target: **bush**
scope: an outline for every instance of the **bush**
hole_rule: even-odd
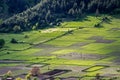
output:
[[[16,39],[12,38],[10,42],[13,43],[18,43],[18,41]]]
[[[7,73],[3,75],[2,80],[9,80],[12,79],[10,80],[14,80],[14,79],[13,75],[11,71],[8,71]],[[9,78],[9,79],[8,79],[8,78]]]
[[[100,24],[102,23],[97,23],[99,24],[95,24],[94,27],[99,28],[104,27]]]
[[[24,38],[29,38],[29,36],[27,35],[25,35]]]
[[[0,39],[0,48],[2,48],[5,44],[5,40],[4,39]]]
[[[10,54],[10,52],[7,52],[7,54]]]
[[[110,22],[111,21],[108,17],[104,17],[102,20],[102,22]]]

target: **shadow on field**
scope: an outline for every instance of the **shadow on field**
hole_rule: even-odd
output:
[[[114,58],[113,62],[117,64],[120,64],[120,57],[119,59],[120,55],[120,45],[118,44],[119,45],[114,45],[106,47],[106,49],[113,51],[107,54],[108,55],[111,57],[115,57]]]
[[[118,14],[114,15],[111,16],[117,19],[120,19],[120,15]]]
[[[55,76],[63,74],[71,71],[72,70],[63,70],[59,69],[55,69],[53,70],[42,74],[44,75]]]

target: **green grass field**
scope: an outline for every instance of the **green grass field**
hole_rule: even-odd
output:
[[[13,33],[8,34],[4,33],[0,33],[0,37],[1,39],[5,39],[6,44],[5,44],[4,48],[0,49],[0,60],[19,60],[24,61],[25,64],[35,64],[33,63],[42,64],[47,64],[53,66],[50,68],[54,69],[55,68],[59,68],[63,65],[68,65],[69,67],[68,69],[72,69],[74,73],[77,74],[77,72],[73,70],[74,68],[70,67],[72,66],[77,66],[81,67],[85,66],[86,67],[93,66],[97,64],[100,64],[113,65],[109,68],[113,69],[112,68],[117,65],[118,67],[120,66],[116,64],[119,63],[120,49],[120,23],[120,16],[118,15],[114,16],[108,15],[102,15],[98,17],[96,17],[93,15],[88,15],[87,17],[82,20],[74,21],[66,21],[61,24],[61,26],[57,27],[34,31],[23,32],[19,34],[11,34]],[[104,16],[108,17],[111,21],[109,23],[105,22],[102,23],[103,28],[95,28],[94,25],[100,22]],[[98,71],[85,73],[79,73],[82,75],[94,75],[99,72],[104,74],[107,72],[103,70],[102,71]],[[14,38],[20,42],[24,42],[22,43],[14,44],[10,42],[12,38]],[[13,66],[18,64],[5,65],[7,64],[2,63],[1,62],[0,67],[5,66]],[[47,68],[40,68],[43,72],[47,71]],[[61,76],[73,76],[71,72],[69,75],[66,74]],[[29,36],[26,39],[25,36]],[[113,73],[117,74],[119,73],[115,72]],[[96,67],[98,68],[96,69],[100,68],[102,67]],[[72,30],[72,32],[68,31]],[[94,56],[89,56],[92,55]],[[95,69],[90,69],[93,70]]]

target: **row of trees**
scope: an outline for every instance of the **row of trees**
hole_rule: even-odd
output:
[[[30,8],[23,12],[13,16],[13,17],[10,18],[4,21],[3,22],[1,26],[0,24],[0,32],[8,32],[12,31],[14,32],[19,31],[23,31],[30,30],[34,28],[36,29],[41,28],[43,28],[50,25],[52,22],[52,24],[56,24],[58,23],[57,20],[63,18],[71,17],[72,18],[78,18],[82,16],[86,13],[109,13],[116,9],[120,8],[120,0],[41,0],[40,3],[39,3],[35,6],[31,8]]]

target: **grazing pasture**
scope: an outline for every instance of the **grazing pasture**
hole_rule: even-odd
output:
[[[20,71],[19,69],[13,71],[15,75],[19,75],[25,73],[27,74],[31,68],[30,66],[35,65],[45,64],[45,66],[40,67],[41,72],[44,73],[50,71],[50,70],[59,69],[71,70],[70,72],[63,74],[55,76],[56,80],[61,77],[65,79],[66,78],[71,76],[75,78],[76,77],[78,77],[82,79],[80,80],[88,80],[92,77],[97,73],[99,73],[103,75],[103,76],[109,73],[112,74],[120,74],[120,73],[115,70],[120,67],[120,58],[119,60],[120,52],[120,21],[119,17],[115,18],[120,15],[113,16],[109,15],[102,15],[98,17],[96,17],[93,15],[89,15],[84,18],[85,19],[74,21],[68,21],[62,22],[60,26],[59,27],[55,26],[54,28],[50,28],[46,29],[29,31],[16,34],[12,33],[0,33],[0,38],[5,40],[6,44],[5,45],[1,50],[0,48],[0,72],[4,73],[2,69],[12,70],[17,66],[21,66],[22,64],[23,70]],[[101,28],[97,28],[93,26],[101,22],[101,21],[105,16],[109,18],[111,22],[104,22],[100,24],[104,27]],[[99,66],[88,69],[88,72],[82,72],[83,69],[97,65],[101,65],[110,66],[105,68],[103,67],[105,66]],[[11,43],[12,38],[16,39],[18,43]],[[83,75],[84,79],[82,78],[81,78]]]

